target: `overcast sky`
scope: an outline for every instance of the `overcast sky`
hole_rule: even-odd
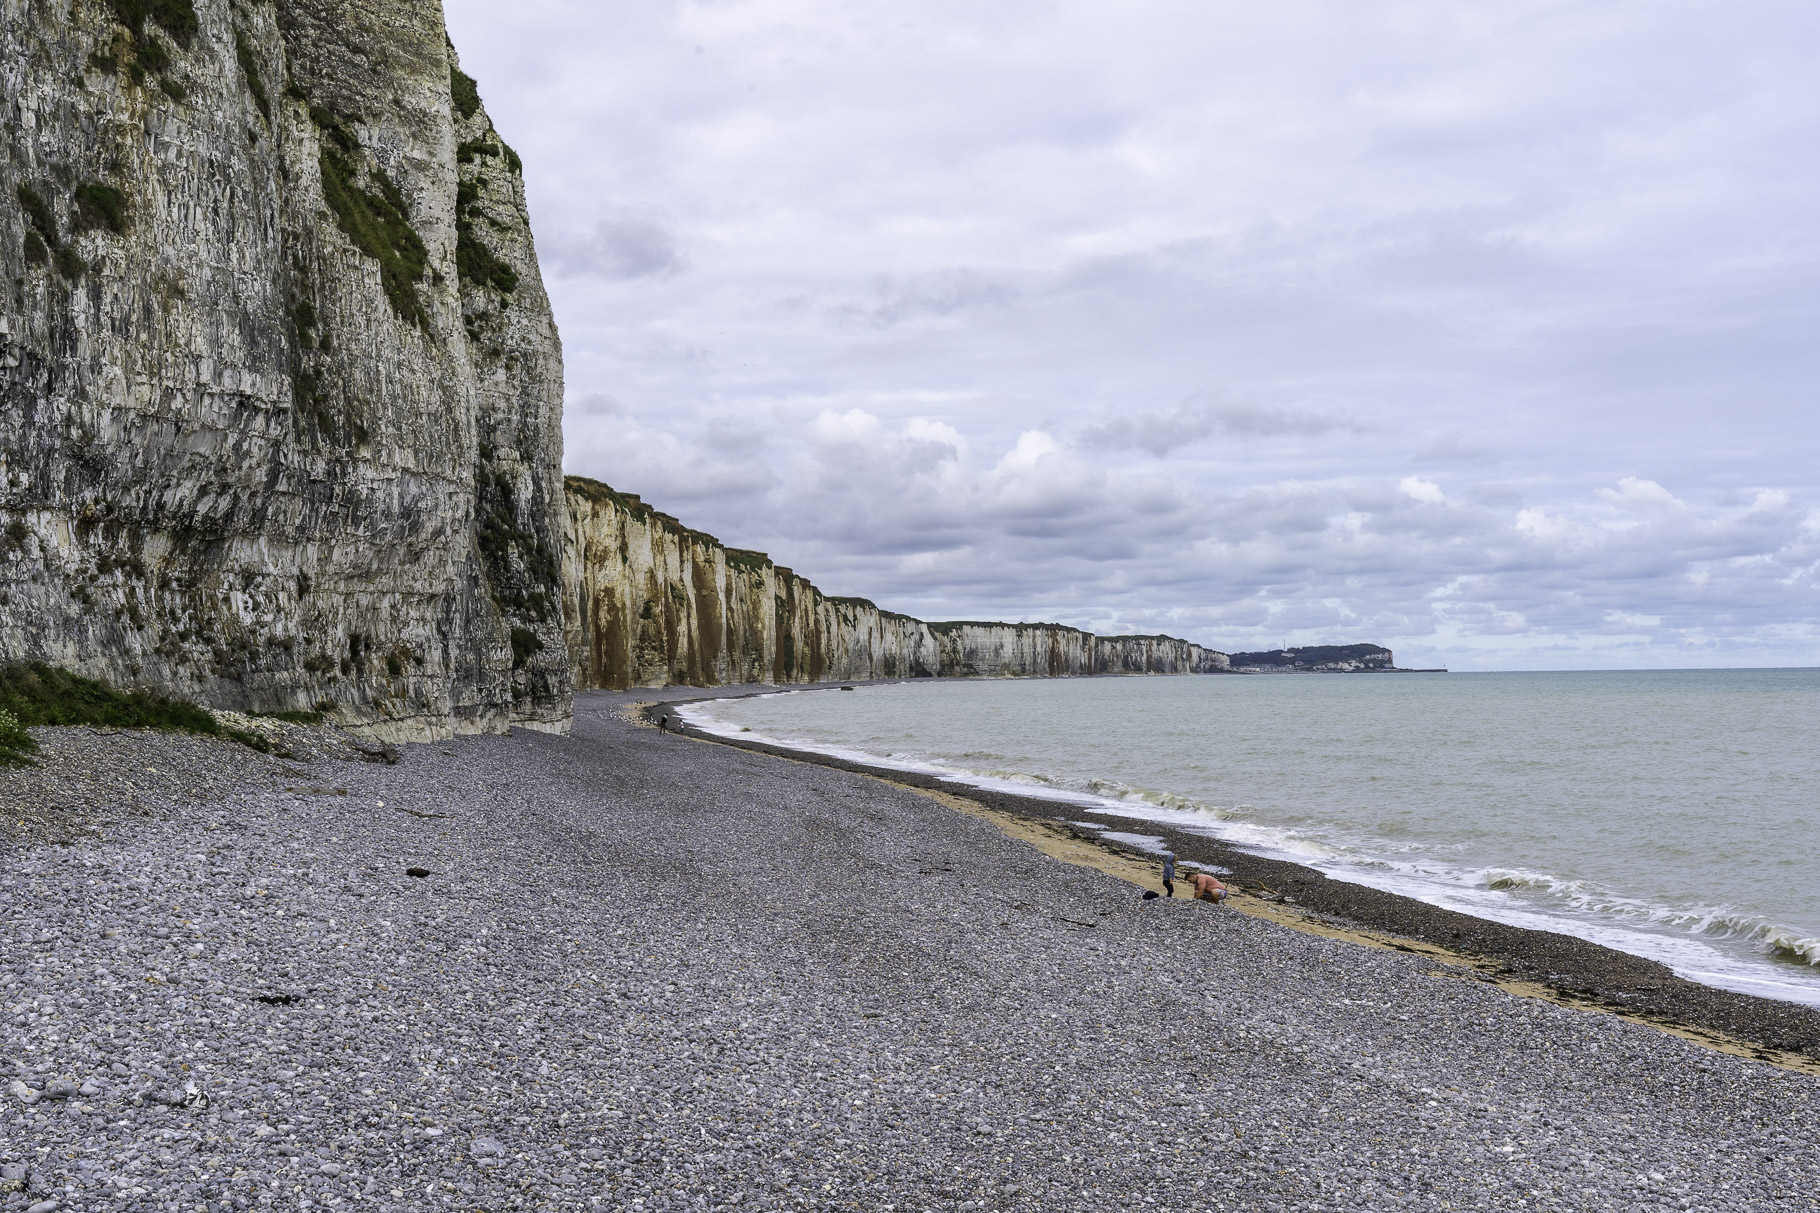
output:
[[[1808,1],[1713,2],[1031,2],[446,0],[452,36],[502,135],[522,154],[536,240],[566,349],[568,469],[633,492],[735,546],[762,548],[824,588],[926,617],[1057,620],[1107,632],[1165,631],[1229,650],[1370,639],[1393,646],[1401,662],[1478,669],[1820,664],[1820,87],[1820,8]]]

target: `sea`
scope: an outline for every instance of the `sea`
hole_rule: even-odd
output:
[[[1558,931],[1663,962],[1686,978],[1732,990],[1820,1007],[1820,668],[1674,671],[1206,676],[908,682],[712,701],[683,709],[703,729],[1075,803],[1084,822],[1108,826],[1104,814],[1166,823],[1357,882],[1508,924]]]

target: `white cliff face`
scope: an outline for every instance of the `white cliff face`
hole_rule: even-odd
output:
[[[1058,624],[931,623],[942,645],[941,673],[946,676],[1064,676],[1220,673],[1230,669],[1225,654],[1174,638],[1162,636],[1124,636],[1102,637]]]
[[[1130,636],[1096,637],[1094,674],[1202,674],[1231,672],[1231,664],[1226,654],[1176,638],[1160,636]]]
[[[434,0],[279,0],[272,6],[177,0],[136,30],[101,3],[62,8],[0,0],[0,275],[0,661],[42,660],[125,685],[152,685],[218,706],[271,710],[328,706],[338,718],[394,740],[567,722],[570,685],[561,614],[560,349],[537,274],[516,166],[457,72]]]
[[[948,676],[975,677],[1028,676],[1079,676],[1094,673],[1094,637],[1090,633],[1057,625],[962,622],[932,624],[941,644],[941,673]]]
[[[788,569],[777,566],[761,554],[729,548],[644,504],[637,497],[579,477],[569,477],[566,618],[577,688],[795,682],[923,676],[936,672],[936,644],[926,625],[857,599],[831,599]]]
[[[826,597],[809,582],[758,553],[731,549],[644,504],[636,497],[583,478],[569,477],[565,615],[576,688],[802,682],[942,676],[1009,677],[1223,672],[1225,655],[1168,637],[1104,637],[1052,624],[928,623],[884,610],[863,599]]]

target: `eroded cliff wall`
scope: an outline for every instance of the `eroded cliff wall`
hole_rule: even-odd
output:
[[[1016,624],[981,622],[943,622],[926,625],[936,633],[940,647],[939,672],[944,676],[969,677],[1016,676],[1083,676],[1117,674],[1200,674],[1229,672],[1226,654],[1168,636],[1101,636],[1058,624]]]
[[[568,718],[571,676],[561,612],[560,349],[535,262],[516,157],[493,130],[472,82],[460,73],[435,0],[279,0],[275,3],[0,0],[0,398],[0,660],[41,659],[122,684],[159,686],[219,706],[272,710],[330,705],[337,718],[398,739],[526,725],[561,729]]]
[[[794,682],[924,676],[937,672],[936,642],[927,625],[859,599],[827,597],[806,580],[757,553],[731,548],[628,495],[591,480],[568,477],[568,581],[564,615],[577,688]]]
[[[1230,672],[1232,668],[1227,654],[1172,637],[1156,635],[1096,637],[1094,674],[1203,674]]]
[[[929,623],[881,609],[865,599],[828,597],[806,580],[759,553],[735,549],[597,481],[569,476],[565,616],[576,689],[925,677],[980,677],[1214,673],[1228,668],[1223,654],[1168,637],[1104,637],[1056,624]]]

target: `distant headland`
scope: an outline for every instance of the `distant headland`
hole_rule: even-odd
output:
[[[1307,646],[1260,652],[1233,653],[1229,655],[1232,672],[1264,674],[1300,672],[1327,673],[1446,673],[1442,668],[1416,669],[1397,667],[1390,649],[1375,644],[1361,643],[1341,646]]]

